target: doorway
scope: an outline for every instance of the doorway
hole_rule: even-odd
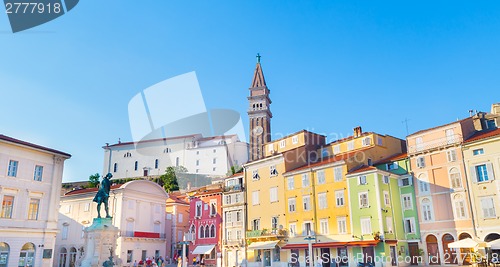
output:
[[[320,251],[320,258],[322,265],[322,267],[329,267],[330,265],[330,249],[328,248],[321,248]]]
[[[412,243],[408,243],[409,253],[411,259],[410,261],[410,265],[418,265],[419,262],[422,262],[421,256],[419,252],[418,243],[416,242],[410,242]]]
[[[365,265],[365,266],[369,263],[374,263],[374,247],[364,247],[362,248],[363,252],[363,262]]]
[[[390,246],[390,252],[391,262],[391,266],[397,266],[397,263],[396,258],[397,260],[396,246]]]
[[[427,260],[429,261],[429,265],[440,265],[439,251],[438,246],[437,238],[433,235],[428,235],[426,239],[427,247],[427,251],[428,255]]]
[[[454,238],[453,236],[449,234],[445,234],[442,238],[443,249],[444,255],[444,263],[447,264],[457,264],[456,255],[455,249],[451,248],[448,247],[448,244],[454,242]]]
[[[473,249],[469,248],[462,248],[460,249],[460,253],[462,260],[462,265],[471,265],[471,254],[473,251]],[[466,233],[461,233],[463,234],[460,234],[458,239],[461,240],[468,238],[472,238],[470,234]]]

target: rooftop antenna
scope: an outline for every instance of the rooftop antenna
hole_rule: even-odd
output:
[[[407,136],[409,135],[408,122],[409,121],[406,117],[405,120],[402,121],[402,123],[404,123],[406,128],[406,132]]]
[[[472,117],[473,116],[473,112],[474,112],[471,108],[469,111],[469,116]]]

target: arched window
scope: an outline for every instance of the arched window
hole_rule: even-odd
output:
[[[3,242],[0,242],[0,267],[7,267],[8,260],[10,251],[10,247],[7,243]]]
[[[57,266],[62,267],[66,267],[67,265],[66,266],[67,258],[67,249],[63,247],[60,249],[59,260],[59,265]]]
[[[423,173],[418,176],[419,194],[428,194],[430,191],[429,182],[426,174],[424,173]]]
[[[118,164],[116,163],[114,163],[113,172],[117,172]]]
[[[210,228],[210,237],[214,238],[215,236],[215,225],[212,224]]]
[[[205,227],[201,226],[199,228],[199,238],[205,238],[205,235],[204,228]]]
[[[432,203],[431,202],[428,198],[424,198],[421,202],[421,207],[423,219],[425,221],[432,221],[433,219]]]
[[[76,263],[77,255],[77,251],[75,247],[73,247],[70,249],[69,260],[69,265],[70,267],[74,267]]]
[[[456,189],[457,188],[462,188],[462,184],[461,177],[459,170],[456,168],[451,168],[449,171],[449,175],[450,179],[451,187]]]
[[[157,159],[155,159],[155,169],[158,169],[159,165],[159,160]]]
[[[205,238],[209,238],[210,236],[210,232],[209,225],[206,225],[205,228]]]
[[[170,153],[171,151],[171,149],[167,147],[168,148],[165,148],[163,152],[166,153]]]
[[[35,245],[32,243],[25,243],[21,249],[20,255],[19,258],[19,262],[18,266],[22,266],[33,267],[35,264],[34,260],[35,250]]]
[[[137,171],[138,169],[138,161],[135,161],[134,166],[134,170]]]
[[[465,219],[467,218],[466,205],[464,197],[460,194],[456,194],[453,198],[453,202],[455,217],[457,219]]]

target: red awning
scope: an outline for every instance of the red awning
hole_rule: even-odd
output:
[[[384,242],[387,244],[393,245],[397,244],[398,241],[396,240],[385,240]]]
[[[306,249],[308,248],[308,244],[307,243],[305,244],[287,244],[284,246],[280,248],[282,249]]]
[[[364,247],[371,246],[375,246],[381,241],[377,240],[370,240],[366,241],[354,241],[348,242],[348,246],[355,246]]]
[[[324,243],[319,243],[313,244],[313,247],[316,248],[325,248],[338,247],[342,247],[347,246],[348,242],[328,242]]]

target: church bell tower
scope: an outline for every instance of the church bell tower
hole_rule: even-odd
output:
[[[272,115],[270,108],[271,101],[269,97],[270,91],[267,87],[260,62],[261,55],[257,54],[257,62],[251,85],[249,89],[251,95],[248,97],[249,105],[248,112],[250,129],[249,133],[250,137],[250,146],[249,157],[251,162],[259,159],[264,158],[264,145],[271,141],[271,133],[270,122]]]

